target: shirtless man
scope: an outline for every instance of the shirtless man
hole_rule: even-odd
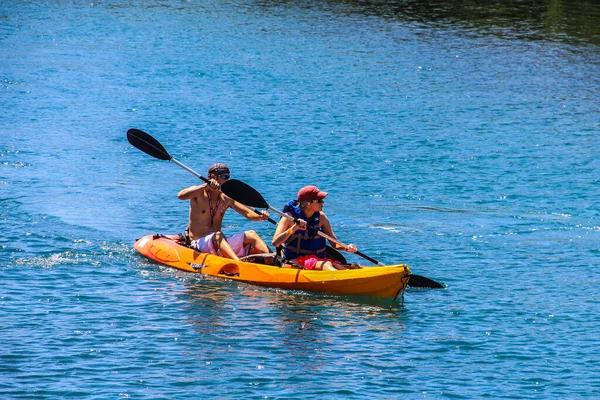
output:
[[[255,231],[251,230],[226,238],[221,230],[223,218],[227,209],[231,208],[248,219],[254,221],[261,221],[269,219],[269,214],[265,211],[258,214],[244,205],[228,197],[219,190],[221,184],[228,180],[230,176],[229,168],[224,164],[213,164],[208,171],[209,184],[194,186],[181,190],[178,194],[179,200],[190,200],[190,208],[188,229],[192,247],[201,252],[217,254],[236,260],[245,255],[245,248],[250,244],[255,253],[269,253],[270,249]]]

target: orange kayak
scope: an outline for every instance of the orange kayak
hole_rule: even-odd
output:
[[[346,295],[365,296],[389,299],[395,299],[403,293],[410,278],[410,269],[404,264],[379,267],[365,267],[358,269],[339,270],[333,271],[307,270],[292,268],[284,268],[261,263],[269,258],[254,257],[254,262],[238,261],[206,253],[201,253],[195,250],[177,243],[175,236],[147,235],[137,240],[134,245],[135,249],[144,256],[161,264],[176,268],[183,271],[202,274],[267,287]]]

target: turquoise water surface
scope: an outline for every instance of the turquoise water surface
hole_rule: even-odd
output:
[[[450,2],[325,0],[319,1],[187,1],[1,2],[0,13],[0,398],[451,398],[600,398],[600,374],[600,201],[600,4],[591,0]],[[329,192],[325,207],[338,238],[386,264],[406,262],[415,273],[443,282],[446,290],[407,290],[402,303],[265,289],[182,273],[147,261],[133,251],[133,240],[149,233],[181,233],[187,221],[188,203],[177,200],[177,191],[200,181],[174,164],[153,159],[129,145],[125,133],[134,126],[155,136],[175,158],[203,174],[212,162],[229,163],[233,176],[257,188],[272,206],[281,207],[303,186],[312,183]],[[226,232],[253,229],[270,241],[273,225],[249,222],[232,211],[225,218]],[[352,263],[365,261],[349,254]]]

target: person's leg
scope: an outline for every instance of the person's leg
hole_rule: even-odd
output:
[[[330,271],[343,270],[347,269],[346,267],[340,264],[333,263],[330,261],[326,260],[316,261],[315,268],[313,269],[319,270]]]
[[[329,262],[332,264],[332,268],[335,270],[339,270],[352,269],[342,264]]]
[[[271,251],[267,245],[257,233],[254,230],[244,231],[244,246],[251,245],[252,249],[251,253],[256,254],[270,253]]]
[[[335,266],[334,268],[331,262],[327,261],[317,261],[315,265],[315,270],[334,271],[336,270]]]
[[[216,250],[224,257],[229,258],[236,260],[239,260],[239,258],[228,242],[224,234],[220,231],[214,233],[212,240]]]
[[[213,238],[214,234],[210,234],[204,237],[190,241],[190,247],[202,253],[215,254],[216,256],[217,252],[213,243]]]

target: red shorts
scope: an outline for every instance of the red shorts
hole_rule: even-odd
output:
[[[317,262],[323,261],[326,262],[330,262],[333,264],[339,264],[339,262],[335,260],[328,258],[319,258],[314,255],[310,255],[308,256],[301,256],[296,259],[296,262],[301,266],[308,270],[312,270],[315,269]]]

